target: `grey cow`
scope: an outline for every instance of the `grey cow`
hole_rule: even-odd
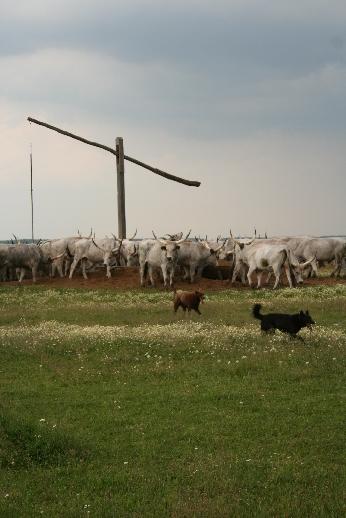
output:
[[[189,279],[192,284],[195,280],[196,276],[201,277],[204,268],[208,265],[217,265],[217,257],[224,245],[216,246],[211,245],[206,241],[185,241],[180,247],[178,258],[178,265],[184,269],[185,274],[184,278]]]
[[[165,239],[160,239],[153,233],[155,239],[154,243],[146,243],[147,249],[147,254],[145,258],[144,247],[142,249],[142,257],[140,254],[140,261],[141,283],[144,282],[146,270],[148,270],[150,281],[152,286],[155,286],[154,271],[161,270],[164,282],[164,286],[167,286],[168,277],[170,286],[173,286],[175,272],[180,248],[188,237],[191,231],[185,236],[185,238],[177,240]]]
[[[36,282],[36,276],[40,263],[46,265],[48,261],[46,261],[39,246],[35,244],[16,243],[18,244],[8,245],[8,250],[0,249],[0,266],[7,266],[16,270],[20,270],[19,281],[20,283],[24,278],[26,269],[31,270],[33,282]]]
[[[88,262],[93,264],[102,263],[106,266],[106,274],[107,278],[111,278],[111,262],[119,253],[122,243],[115,238],[106,238],[100,239],[82,239],[79,241],[75,242],[74,257],[70,270],[69,278],[71,279],[76,268],[79,262],[81,261],[83,277],[87,280],[86,267]]]

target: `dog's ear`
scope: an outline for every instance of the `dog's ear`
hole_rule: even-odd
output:
[[[309,312],[310,311],[306,310],[305,314],[309,316]]]
[[[304,315],[304,311],[302,309],[299,314],[302,316]]]

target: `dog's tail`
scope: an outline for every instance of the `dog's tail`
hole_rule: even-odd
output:
[[[263,315],[260,314],[261,304],[258,304],[258,303],[254,305],[252,311],[253,317],[257,319],[262,320],[263,316]]]

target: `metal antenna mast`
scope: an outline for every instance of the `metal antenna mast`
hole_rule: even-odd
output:
[[[31,205],[31,229],[32,241],[34,244],[34,222],[33,218],[34,214],[33,209],[33,172],[32,153],[32,142],[30,145],[30,185]]]

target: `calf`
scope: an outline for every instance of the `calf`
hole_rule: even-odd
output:
[[[189,313],[192,309],[199,314],[202,314],[199,310],[199,304],[203,301],[205,296],[203,292],[197,290],[193,292],[180,290],[174,290],[174,300],[173,298],[174,305],[174,312],[177,312],[178,308],[181,306],[185,314],[187,308]]]

